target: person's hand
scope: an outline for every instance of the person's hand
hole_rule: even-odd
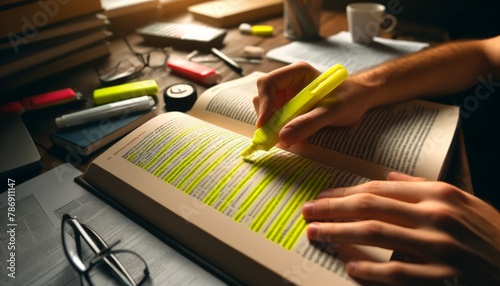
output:
[[[304,218],[312,222],[308,227],[307,235],[310,240],[328,243],[335,247],[341,244],[355,244],[376,246],[395,250],[407,258],[403,261],[376,262],[364,261],[349,261],[346,265],[347,273],[356,280],[374,282],[392,285],[429,285],[435,282],[439,285],[444,285],[457,276],[465,280],[465,285],[500,285],[500,213],[485,202],[472,195],[444,182],[427,181],[399,173],[392,172],[387,176],[388,181],[373,181],[351,187],[339,188],[323,191],[317,199],[304,205],[302,211]],[[345,222],[325,222],[339,219],[346,220]]]
[[[323,127],[328,126],[348,126],[358,122],[369,107],[363,100],[358,99],[355,95],[359,94],[357,90],[361,85],[357,84],[353,78],[349,77],[333,91],[322,100],[312,111],[297,117],[284,126],[279,135],[279,142],[281,146],[287,148],[294,144],[299,143]],[[298,62],[273,71],[259,78],[257,82],[258,94],[254,99],[253,103],[258,116],[256,126],[260,127],[269,119],[271,115],[292,98],[321,73],[305,62]]]

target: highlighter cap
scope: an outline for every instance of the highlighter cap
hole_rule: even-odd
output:
[[[272,36],[274,31],[273,32],[273,27],[268,25],[255,25],[253,26],[252,27],[252,33],[253,35],[266,37],[267,36]]]
[[[55,117],[55,122],[57,127],[59,128],[63,128],[65,127],[65,123],[63,118],[61,117],[57,117],[56,119]]]
[[[245,34],[249,34],[257,36],[272,36],[274,31],[273,32],[273,27],[269,25],[255,25],[253,26],[247,23],[241,23],[239,27],[240,32]]]

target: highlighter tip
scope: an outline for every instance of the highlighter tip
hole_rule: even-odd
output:
[[[256,148],[252,145],[250,145],[241,152],[240,155],[245,158],[249,156],[255,152],[256,150]]]

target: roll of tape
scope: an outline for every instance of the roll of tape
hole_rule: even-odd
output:
[[[191,109],[197,99],[197,93],[196,89],[193,85],[186,83],[181,83],[177,84],[174,84],[166,88],[164,92],[164,98],[166,111],[178,111],[185,112]]]

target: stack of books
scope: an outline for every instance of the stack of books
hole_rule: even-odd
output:
[[[159,0],[101,0],[102,6],[104,10],[103,14],[107,17],[110,22],[109,29],[112,33],[118,36],[122,36],[134,32],[136,28],[144,25],[148,23],[160,20],[163,13],[162,7]]]
[[[111,34],[107,29],[108,21],[104,15],[100,0],[72,1],[42,0],[6,0],[0,2],[0,18],[3,22],[0,26],[0,79],[2,83],[0,91],[6,91],[14,89],[74,67],[109,54],[110,50],[107,40]]]

